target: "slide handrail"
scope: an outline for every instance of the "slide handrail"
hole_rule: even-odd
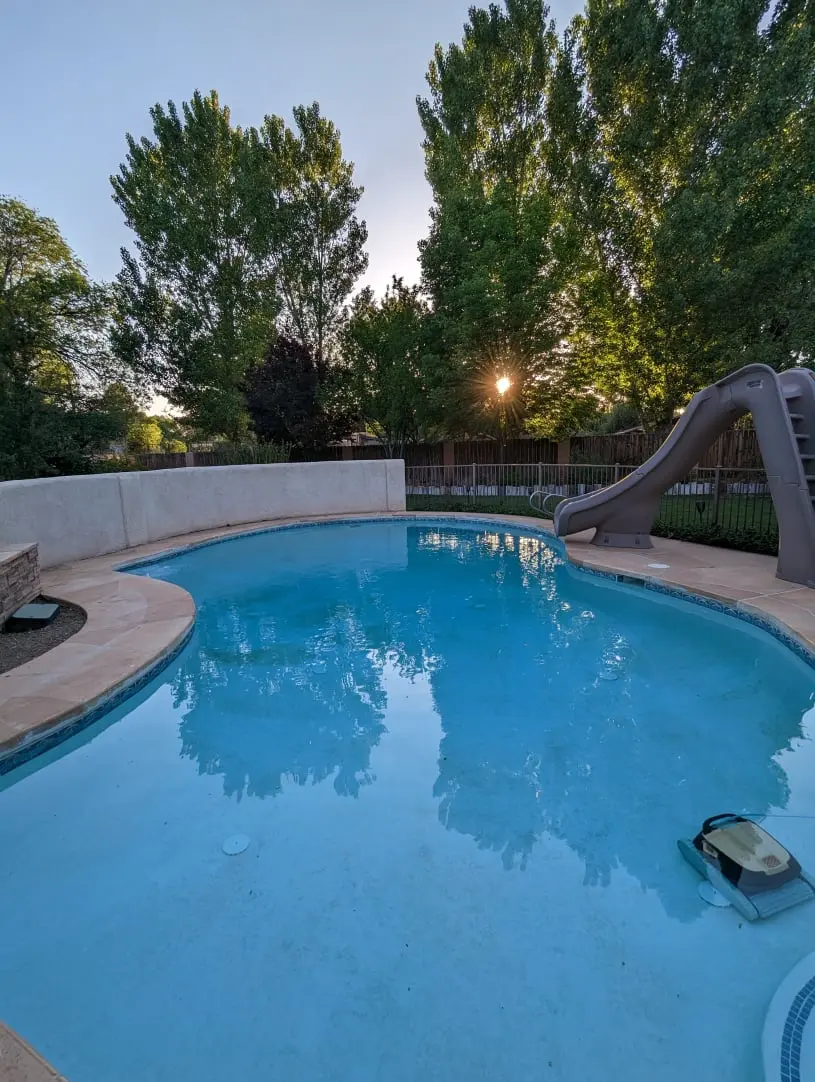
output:
[[[535,510],[542,514],[554,517],[554,507],[552,511],[546,510],[546,501],[553,497],[564,499],[560,493],[552,491],[544,492],[544,490],[536,489],[529,497],[530,506]],[[534,502],[536,497],[542,497],[541,501],[539,506]]]

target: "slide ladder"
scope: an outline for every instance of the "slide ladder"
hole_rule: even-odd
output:
[[[778,577],[815,587],[815,372],[800,367],[778,374],[767,366],[753,363],[697,393],[661,447],[636,471],[607,488],[560,502],[554,513],[555,534],[562,536],[596,528],[592,544],[613,547],[652,547],[650,533],[663,493],[684,479],[716,439],[743,415],[751,412],[779,525]]]

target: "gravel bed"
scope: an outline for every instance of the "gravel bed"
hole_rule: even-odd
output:
[[[37,601],[57,601],[61,607],[54,620],[47,627],[21,632],[0,632],[0,675],[43,654],[72,636],[84,625],[86,618],[85,611],[75,605],[60,601],[56,598],[40,597]]]

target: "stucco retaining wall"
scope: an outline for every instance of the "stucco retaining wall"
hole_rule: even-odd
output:
[[[6,482],[0,484],[0,548],[33,542],[39,545],[40,564],[46,568],[196,531],[293,516],[400,511],[405,509],[404,463],[400,460],[207,467]]]

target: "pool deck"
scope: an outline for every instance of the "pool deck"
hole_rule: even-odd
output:
[[[18,758],[17,754],[90,712],[104,707],[112,695],[120,694],[184,644],[195,620],[195,604],[185,590],[172,584],[114,570],[124,564],[209,541],[297,523],[341,521],[350,516],[280,519],[184,535],[43,571],[42,592],[80,606],[87,614],[87,622],[74,636],[44,654],[0,676],[0,763]],[[591,533],[570,537],[566,544],[569,560],[576,566],[661,585],[718,600],[728,608],[754,613],[787,632],[803,646],[815,652],[815,591],[775,578],[775,558],[656,538],[652,550],[603,549],[589,544]],[[534,517],[462,514],[440,516],[448,520],[487,520],[501,526],[552,533],[548,522]],[[398,517],[426,519],[431,515],[407,512]]]
[[[66,1082],[63,1076],[54,1071],[38,1053],[12,1030],[0,1022],[0,1078],[5,1082]]]

